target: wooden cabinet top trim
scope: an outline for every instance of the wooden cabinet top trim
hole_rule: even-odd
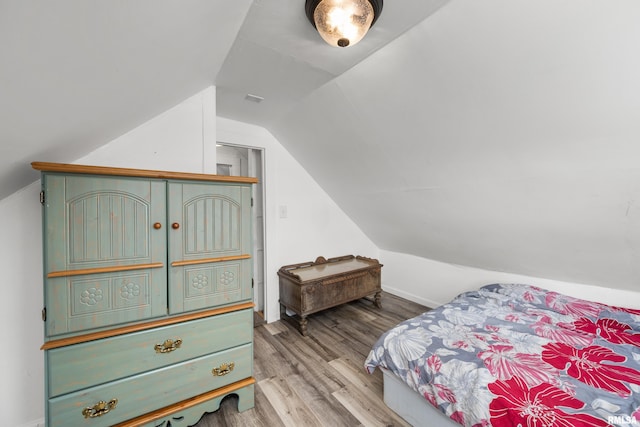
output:
[[[43,162],[32,162],[31,164],[33,169],[45,172],[72,173],[117,176],[137,177],[163,179],[174,179],[239,183],[247,183],[254,184],[258,182],[257,178],[250,177],[230,176],[182,172],[178,172],[151,170],[96,166]]]

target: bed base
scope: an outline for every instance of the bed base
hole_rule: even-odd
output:
[[[381,369],[383,373],[383,395],[385,404],[411,425],[415,427],[460,427],[460,424],[453,421],[434,407],[419,394],[413,390],[399,379],[392,372],[385,369]]]

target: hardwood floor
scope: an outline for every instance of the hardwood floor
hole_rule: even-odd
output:
[[[378,370],[370,376],[364,369],[363,364],[373,344],[383,332],[404,320],[428,310],[428,308],[384,292],[382,298],[382,309],[377,309],[370,300],[363,299],[308,316],[308,337],[303,337],[287,322],[280,321],[269,324],[257,325],[254,330],[254,376],[257,382],[255,389],[255,407],[242,413],[237,412],[237,396],[229,396],[224,399],[219,410],[204,416],[196,426],[201,427],[226,426],[262,426],[266,427],[285,426],[299,427],[314,426],[409,426],[406,422],[389,409],[383,402],[382,373]]]

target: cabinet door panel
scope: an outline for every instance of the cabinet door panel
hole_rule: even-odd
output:
[[[169,222],[178,226],[169,230],[169,311],[173,314],[252,299],[251,279],[252,271],[250,256],[252,250],[251,243],[251,190],[249,186],[231,184],[225,185],[207,185],[195,183],[184,183],[170,182],[168,194],[169,212]],[[227,257],[246,257],[227,261]]]
[[[165,290],[166,276],[166,268],[155,268],[129,272],[93,274],[47,279],[46,288],[47,310],[46,331],[48,336],[52,337],[57,335],[87,330],[166,315],[166,294]]]
[[[172,229],[169,234],[170,254],[170,261],[190,260],[247,254],[251,252],[250,217],[250,187],[238,185],[218,185],[169,182],[169,223],[178,225],[179,229]]]
[[[204,308],[231,304],[252,299],[251,278],[252,265],[250,259],[216,263],[209,263],[178,267],[172,267],[170,280],[172,284],[169,290],[170,313],[176,313]]]
[[[46,175],[44,181],[46,202],[44,211],[45,231],[45,300],[48,312],[46,332],[50,336],[164,315],[166,314],[166,230],[162,229],[166,221],[166,187],[164,182],[134,179],[76,176]],[[153,228],[154,223],[160,223],[160,229]],[[122,271],[125,267],[133,270]]]

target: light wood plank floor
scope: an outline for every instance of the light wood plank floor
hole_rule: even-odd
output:
[[[382,309],[377,309],[370,300],[363,299],[308,316],[308,337],[303,337],[289,323],[281,321],[256,326],[254,330],[254,376],[257,382],[255,389],[255,407],[242,413],[237,412],[237,396],[229,396],[224,399],[219,410],[204,416],[196,426],[201,427],[226,426],[304,427],[309,426],[409,426],[406,422],[385,406],[383,401],[382,374],[378,369],[372,376],[366,373],[363,364],[373,344],[382,333],[400,322],[428,310],[428,308],[384,292],[382,298]]]

